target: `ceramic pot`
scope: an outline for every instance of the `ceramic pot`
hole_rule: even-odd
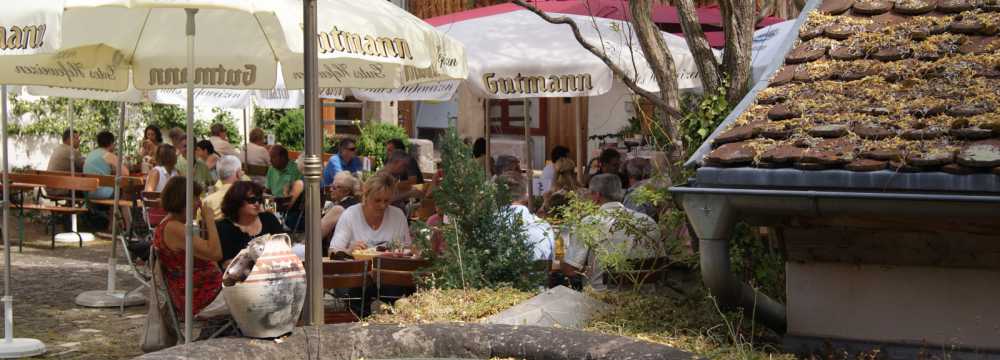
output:
[[[254,240],[249,246],[258,246],[259,256],[246,280],[223,288],[222,292],[231,314],[242,332],[246,337],[263,338],[274,338],[291,332],[298,320],[304,303],[306,291],[306,282],[304,266],[298,257],[294,254],[290,245],[290,238],[284,234],[277,235],[265,235]]]

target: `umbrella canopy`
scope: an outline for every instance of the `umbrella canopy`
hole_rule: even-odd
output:
[[[535,97],[568,97],[601,95],[610,90],[614,79],[613,73],[601,60],[579,45],[568,26],[548,23],[535,14],[524,9],[489,16],[467,19],[449,24],[440,24],[436,27],[465,45],[469,66],[469,81],[482,97],[500,99]],[[638,74],[637,83],[644,89],[656,92],[658,88],[649,66],[642,53],[630,23],[625,21],[576,15],[556,14],[569,17],[577,22],[585,40],[599,48],[627,73]],[[684,39],[674,35],[662,33],[673,56],[678,74],[678,84],[681,89],[692,89],[700,87],[697,67]]]
[[[213,0],[185,1],[95,0],[65,0],[58,16],[33,8],[17,7],[9,11],[22,17],[34,16],[36,22],[25,24],[48,29],[38,37],[43,44],[53,42],[59,45],[59,52],[40,50],[17,54],[0,50],[0,63],[0,79],[9,84],[58,86],[118,91],[129,89],[129,69],[132,75],[132,85],[139,90],[183,88],[187,79],[184,6],[201,8],[195,20],[199,34],[194,43],[195,62],[193,74],[196,87],[204,88],[272,90],[276,87],[279,61],[284,64],[282,71],[288,88],[303,88],[301,6],[300,0],[278,0],[266,2]],[[320,87],[339,87],[393,88],[428,81],[464,78],[465,70],[461,46],[401,9],[381,1],[324,0],[319,3],[319,29]]]
[[[776,61],[780,62],[784,60],[784,52],[781,45],[790,37],[795,37],[791,34],[795,29],[795,21],[786,21],[784,22],[772,25],[762,28],[754,32],[752,51],[752,79],[753,83],[760,81],[769,66]]]
[[[288,88],[306,88],[306,152],[305,191],[307,223],[311,323],[322,322],[322,304],[319,223],[320,134],[315,91],[319,87],[395,88],[405,85],[433,81],[464,78],[466,74],[462,47],[399,8],[379,0],[274,0],[265,2],[245,0],[65,0],[57,33],[45,32],[41,41],[55,37],[61,44],[58,52],[34,50],[28,52],[0,50],[0,83],[7,84],[70,87],[93,90],[127,91],[131,85],[140,90],[187,88],[187,138],[193,138],[194,88],[249,89],[272,90],[277,84],[279,62],[284,63],[282,73]],[[193,251],[185,253],[185,340],[190,342],[193,327],[192,298]],[[193,249],[194,223],[192,177],[186,177],[186,221],[185,248]],[[189,140],[185,158],[193,159],[193,142]],[[316,26],[316,8],[323,22]],[[7,11],[29,11],[18,7]]]
[[[302,90],[291,90],[284,86],[282,79],[279,75],[277,86],[270,90],[245,90],[196,88],[194,92],[194,101],[199,107],[236,109],[245,108],[252,106],[273,109],[293,109],[301,107],[304,103],[304,94]],[[23,86],[20,94],[35,97],[58,97],[136,103],[152,103],[185,106],[187,99],[186,91],[182,89],[139,90],[130,85],[127,91],[120,92],[44,86]],[[345,97],[343,88],[326,88],[321,91],[320,98],[341,100]]]

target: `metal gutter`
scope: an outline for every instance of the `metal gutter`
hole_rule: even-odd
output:
[[[712,133],[706,140],[684,164],[685,167],[695,167],[701,164],[701,159],[710,152],[712,148],[711,144],[716,137],[733,122],[749,107],[753,104],[757,93],[767,87],[772,77],[784,63],[784,56],[792,49],[792,45],[798,40],[798,33],[810,13],[820,5],[821,0],[809,0],[803,8],[795,21],[793,29],[780,48],[782,57],[778,59],[774,59],[761,78],[750,90],[734,108],[723,122]]]
[[[750,189],[694,187],[677,186],[669,188],[670,193],[682,195],[730,195],[791,197],[817,199],[836,199],[910,201],[924,201],[970,203],[983,203],[1000,205],[1000,196],[984,195],[961,195],[918,193],[872,192],[828,191],[792,190]]]
[[[981,173],[958,175],[941,172],[929,172],[909,173],[891,170],[884,170],[868,172],[857,172],[840,169],[822,170],[801,170],[792,168],[764,169],[748,167],[730,168],[702,167],[696,171],[696,181],[699,187],[721,187],[744,188],[766,187],[788,189],[802,188],[815,189],[850,189],[854,191],[940,192],[953,193],[983,193],[1000,194],[1000,176],[989,173]]]

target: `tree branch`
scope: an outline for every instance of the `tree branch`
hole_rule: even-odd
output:
[[[634,0],[629,3],[630,12],[632,16],[632,23],[644,57],[649,64],[660,90],[658,94],[647,91],[638,86],[637,82],[600,50],[586,41],[582,35],[577,24],[571,19],[564,17],[553,17],[522,0],[512,0],[513,3],[534,13],[549,23],[569,25],[578,43],[601,60],[631,91],[649,101],[664,114],[662,122],[666,135],[670,141],[666,150],[667,166],[666,172],[674,183],[680,183],[682,174],[678,166],[678,158],[682,155],[684,147],[678,124],[683,115],[679,112],[679,94],[676,69],[666,43],[651,17],[652,5],[649,0]]]
[[[564,24],[569,25],[578,43],[591,53],[598,57],[627,87],[635,93],[650,101],[657,106],[666,109],[666,112],[672,116],[678,117],[682,116],[675,106],[671,106],[661,99],[656,93],[650,92],[639,87],[635,80],[629,77],[625,71],[616,64],[601,50],[587,42],[583,37],[576,22],[566,17],[553,17],[542,11],[536,7],[527,3],[522,0],[512,0],[513,3],[526,9],[536,14],[546,21],[553,24]]]
[[[723,0],[719,3],[723,20],[724,32],[726,40],[723,56],[723,69],[729,76],[729,82],[726,97],[730,104],[736,104],[749,90],[751,75],[750,63],[752,47],[752,40],[755,21],[755,6],[753,0]]]
[[[755,25],[760,23],[763,19],[771,15],[775,11],[776,7],[777,0],[764,0],[764,3],[758,11],[754,21]]]
[[[665,155],[668,160],[668,171],[672,179],[676,184],[681,178],[676,159],[683,155],[684,148],[683,141],[678,125],[683,117],[678,111],[674,114],[668,111],[679,108],[679,91],[677,81],[677,74],[672,57],[659,29],[652,19],[652,5],[651,0],[633,0],[628,3],[634,27],[645,58],[650,65],[660,89],[659,95],[664,105],[659,107],[666,115],[661,119],[670,142]]]
[[[681,22],[681,24],[685,39],[694,58],[700,73],[700,77],[704,92],[709,93],[714,93],[720,88],[723,83],[723,79],[718,61],[705,36],[698,17],[695,10],[695,5],[693,0],[677,0],[675,3]]]

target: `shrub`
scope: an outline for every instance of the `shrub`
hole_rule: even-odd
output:
[[[541,283],[541,274],[532,273],[533,249],[525,242],[524,224],[515,220],[517,216],[509,206],[510,202],[506,189],[489,180],[482,166],[472,158],[471,148],[462,142],[455,128],[450,128],[441,139],[444,177],[434,196],[435,203],[450,218],[450,223],[443,226],[443,233],[447,246],[445,253],[433,259],[433,266],[422,280],[432,286],[444,288],[490,288],[506,286],[527,290],[537,288]],[[426,249],[425,253],[434,253]]]
[[[263,128],[274,135],[276,143],[283,145],[289,150],[302,151],[304,147],[305,130],[304,115],[304,110],[291,110],[286,112],[272,124],[270,128]]]
[[[358,155],[369,157],[372,161],[376,168],[380,167],[386,156],[385,149],[385,143],[392,139],[401,139],[406,146],[410,146],[406,130],[394,124],[369,122],[363,126],[359,127],[360,134],[357,141]]]

